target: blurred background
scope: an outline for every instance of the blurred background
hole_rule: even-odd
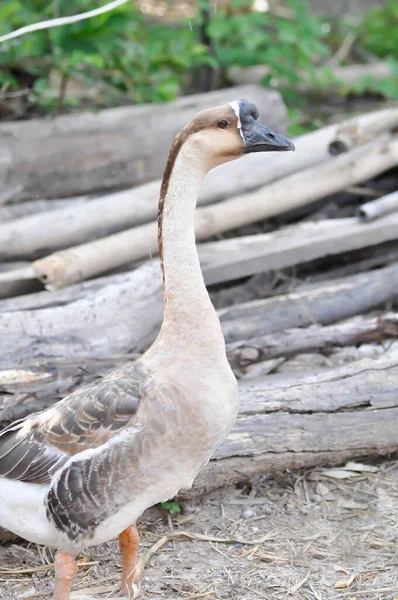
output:
[[[375,2],[370,0],[189,0],[133,0],[101,16],[71,25],[42,31],[2,44],[0,48],[0,120],[26,119],[33,116],[64,113],[79,109],[111,107],[135,103],[166,102],[183,95],[214,90],[241,83],[256,82],[281,91],[288,108],[289,134],[296,135],[315,128],[328,121],[340,119],[343,112],[349,114],[377,107],[378,103],[398,98],[398,3],[394,0]],[[104,5],[103,0],[2,0],[0,4],[0,35],[25,25],[56,17],[76,14]]]

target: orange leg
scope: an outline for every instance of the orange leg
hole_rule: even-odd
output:
[[[119,540],[122,559],[122,592],[126,597],[135,599],[140,597],[140,587],[136,575],[136,570],[138,549],[140,538],[136,526],[133,525],[123,531],[119,536]]]
[[[78,571],[77,563],[72,555],[65,553],[57,552],[55,559],[55,581],[54,600],[70,600],[70,593],[73,582]]]

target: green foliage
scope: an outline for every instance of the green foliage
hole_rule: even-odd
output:
[[[361,95],[367,92],[375,92],[380,94],[386,98],[393,99],[398,99],[398,61],[389,60],[389,63],[391,75],[389,77],[385,77],[381,79],[375,79],[371,74],[363,76],[356,84],[349,88],[343,87],[341,89],[341,93],[353,93],[359,95]]]
[[[48,110],[64,102],[66,84],[73,78],[78,78],[88,89],[100,81],[107,90],[108,101],[126,97],[133,102],[166,101],[175,98],[189,77],[189,70],[209,61],[207,48],[199,42],[186,23],[175,27],[147,21],[134,3],[130,2],[102,15],[70,25],[37,32],[18,38],[0,46],[0,86],[16,90],[22,85],[21,80],[32,80],[34,99]],[[0,4],[0,35],[25,25],[58,16],[80,13],[93,8],[93,0],[2,0]],[[59,89],[54,89],[50,79],[59,81]],[[78,99],[71,97],[66,100],[74,105]],[[22,69],[25,77],[20,77]]]
[[[329,56],[329,49],[323,42],[326,32],[323,22],[309,13],[304,0],[287,0],[283,3],[284,15],[277,15],[272,12],[260,12],[243,10],[251,4],[251,0],[232,0],[232,9],[237,10],[231,16],[220,10],[215,13],[209,27],[209,33],[215,44],[216,56],[221,67],[265,65],[269,68],[269,73],[263,82],[265,86],[271,83],[282,83],[282,87],[290,88],[298,84],[300,80],[299,71],[306,73],[309,79],[321,86],[327,81],[328,77],[319,78],[319,70],[314,66],[321,60]]]
[[[367,76],[351,88],[339,87],[342,94],[377,92],[388,98],[398,98],[398,4],[396,0],[387,0],[369,11],[360,22],[347,18],[328,34],[329,24],[310,14],[305,0],[284,0],[275,11],[261,12],[251,10],[252,0],[233,0],[216,8],[213,0],[196,0],[199,15],[189,23],[183,19],[173,25],[148,18],[139,10],[139,0],[131,1],[103,15],[71,25],[32,33],[0,45],[0,93],[26,90],[28,104],[48,111],[78,105],[82,96],[72,84],[77,84],[90,95],[89,106],[100,106],[124,103],[159,102],[171,100],[187,89],[191,89],[200,68],[205,65],[216,67],[220,72],[222,82],[227,69],[233,66],[247,67],[255,65],[265,65],[269,71],[262,84],[279,87],[289,105],[300,106],[300,95],[295,91],[302,78],[321,88],[333,80],[331,69],[324,65],[331,54],[339,48],[348,32],[353,32],[359,46],[390,63],[391,75],[378,82]],[[102,0],[0,0],[0,35],[34,22],[84,12],[102,4]],[[292,128],[298,131],[311,126],[300,111],[292,116]],[[200,32],[210,38],[212,50],[200,42]]]
[[[361,40],[366,48],[380,58],[389,58],[398,60],[398,4],[396,0],[389,0],[371,9],[366,13],[360,33]]]
[[[172,515],[181,512],[181,508],[178,503],[171,501],[167,501],[169,502],[163,502],[161,505],[162,508],[166,510]]]
[[[341,87],[341,93],[345,94],[352,93],[361,95],[367,92],[378,93],[387,98],[398,99],[398,4],[396,0],[386,0],[379,5],[368,10],[360,20],[348,17],[336,25],[340,35],[337,39],[331,39],[332,43],[339,45],[349,31],[354,37],[358,46],[375,57],[386,61],[390,68],[390,75],[380,80],[375,79],[371,74],[363,76],[358,83],[351,87]]]
[[[387,0],[385,3],[371,9],[366,13],[362,24],[359,29],[358,36],[364,47],[378,57],[387,60],[390,66],[391,75],[378,81],[374,81],[371,77],[365,78],[359,82],[354,91],[360,94],[366,90],[379,92],[385,97],[394,99],[398,99],[398,3],[394,0]]]
[[[322,121],[318,119],[312,118],[305,114],[305,112],[298,108],[288,108],[288,135],[292,137],[302,135],[308,132],[313,131],[317,129],[323,125]]]

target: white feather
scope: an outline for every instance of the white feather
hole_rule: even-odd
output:
[[[242,138],[245,143],[245,139],[242,131],[242,127],[240,117],[240,110],[239,103],[238,101],[234,101],[230,103],[229,104],[229,105],[234,111],[237,117],[237,127]]]

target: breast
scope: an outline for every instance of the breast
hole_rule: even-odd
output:
[[[207,462],[227,436],[236,420],[239,406],[237,382],[226,360],[219,364],[195,365],[175,373],[174,385],[169,387],[170,399],[174,405],[174,410],[168,415],[171,421],[167,428],[171,435],[170,444],[177,445],[177,454],[189,454],[198,466],[198,470]],[[173,437],[178,430],[178,438]]]

